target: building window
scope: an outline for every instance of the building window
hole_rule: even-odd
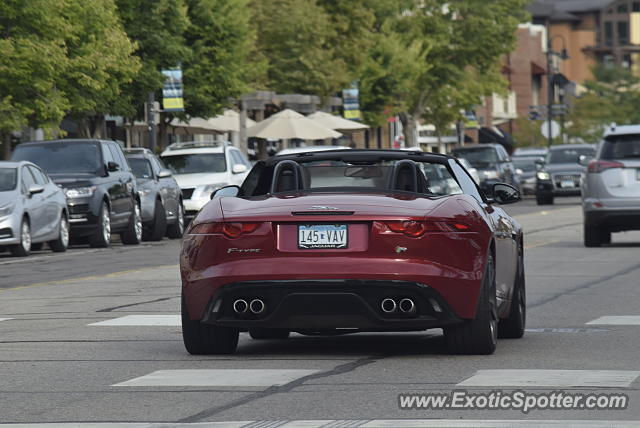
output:
[[[632,11],[635,12],[640,12],[640,2],[636,1],[632,3]]]
[[[629,29],[628,22],[624,21],[621,21],[617,22],[617,28],[618,44],[621,45],[627,45],[629,42]]]
[[[604,42],[605,46],[612,46],[613,44],[613,23],[609,21],[610,22],[605,22],[604,27]]]
[[[618,5],[617,10],[618,13],[628,13],[628,5],[625,3]]]

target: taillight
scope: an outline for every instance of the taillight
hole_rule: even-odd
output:
[[[384,223],[388,228],[390,230],[397,233],[402,233],[409,237],[417,238],[428,232],[466,232],[471,231],[470,227],[466,224],[460,222],[430,221],[404,220],[406,221],[385,221]]]
[[[608,169],[617,168],[623,168],[626,166],[622,163],[613,161],[593,160],[588,163],[587,171],[591,173],[599,173],[604,171]]]
[[[230,222],[228,223],[202,223],[195,226],[191,229],[190,234],[222,234],[231,239],[240,237],[242,234],[251,233],[257,229],[259,223],[250,223]]]

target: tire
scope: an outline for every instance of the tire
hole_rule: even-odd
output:
[[[177,218],[175,222],[167,227],[167,236],[171,239],[179,239],[183,236],[185,228],[185,223],[184,208],[181,201],[179,202],[178,209]]]
[[[106,202],[103,201],[98,216],[98,222],[96,231],[89,238],[89,246],[95,248],[106,248],[110,246],[111,232],[111,222],[109,208]]]
[[[554,200],[553,196],[545,195],[539,196],[541,195],[536,195],[536,199],[537,205],[553,205]]]
[[[258,340],[272,339],[277,340],[277,339],[282,340],[287,339],[291,333],[287,330],[259,328],[254,329],[250,329],[249,332],[251,338]]]
[[[63,213],[60,221],[58,239],[48,242],[50,249],[55,252],[65,252],[69,245],[69,222],[65,214]]]
[[[44,243],[43,242],[37,243],[33,243],[32,241],[31,248],[31,252],[35,251],[39,251],[43,249],[44,245]]]
[[[149,228],[143,229],[142,239],[146,241],[161,241],[165,234],[167,229],[166,220],[166,214],[165,209],[161,201],[157,200],[155,204],[154,213],[154,219],[152,223]]]
[[[127,227],[124,231],[120,234],[122,243],[126,245],[137,245],[141,242],[142,238],[142,229],[143,231],[141,216],[140,207],[137,201],[134,201],[134,209],[131,218]]]
[[[525,282],[524,263],[522,249],[519,249],[518,270],[513,292],[510,310],[508,317],[499,321],[498,328],[498,338],[511,338],[515,339],[520,338],[524,335],[526,323],[526,291]]]
[[[28,219],[24,217],[21,224],[20,231],[20,244],[14,245],[10,249],[13,256],[18,257],[25,257],[29,255],[31,251],[31,246],[32,246],[30,225]]]
[[[602,235],[598,227],[591,224],[592,223],[585,222],[583,231],[584,247],[601,247],[602,243],[603,243],[601,239]],[[610,232],[609,234],[609,242],[610,240]]]
[[[187,310],[185,300],[183,295],[181,301],[181,313],[183,341],[186,349],[191,355],[231,354],[235,352],[238,343],[239,333],[237,329],[216,326],[204,324],[190,319]]]
[[[444,335],[447,346],[451,353],[457,354],[476,355],[490,355],[496,350],[498,323],[495,278],[495,273],[493,257],[489,255],[487,262],[476,310],[476,317],[471,320],[467,320],[461,323],[444,328]]]

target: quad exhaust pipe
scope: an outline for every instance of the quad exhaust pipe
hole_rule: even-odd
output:
[[[251,312],[255,315],[259,315],[264,313],[266,309],[265,303],[260,299],[254,299],[249,302],[243,299],[238,299],[234,301],[232,306],[235,313],[241,315]]]
[[[390,314],[394,313],[399,310],[401,312],[407,314],[412,314],[416,312],[417,308],[413,300],[409,298],[402,298],[397,304],[394,299],[390,298],[386,298],[381,301],[381,310],[386,314]]]
[[[262,314],[265,311],[266,307],[264,303],[261,299],[255,299],[250,302],[249,307],[250,310],[253,314],[258,315]]]
[[[404,313],[415,313],[416,309],[416,307],[412,299],[406,298],[405,298],[400,301],[398,306],[399,306],[400,311]]]
[[[388,314],[396,312],[397,308],[397,304],[396,304],[395,300],[394,300],[390,298],[386,298],[382,300],[381,304],[381,308],[383,312]]]
[[[249,308],[249,307],[248,303],[244,300],[242,299],[238,299],[234,301],[233,305],[233,309],[236,314],[242,314],[246,313]]]

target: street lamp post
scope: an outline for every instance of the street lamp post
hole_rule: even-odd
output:
[[[553,71],[553,55],[557,55],[560,59],[565,60],[569,58],[567,54],[565,39],[560,34],[552,37],[548,37],[546,57],[547,61],[547,130],[548,146],[550,147],[553,141],[552,134],[553,106],[554,97],[553,82],[553,77],[555,74]],[[563,45],[562,52],[554,52],[552,44],[554,39],[561,38]],[[546,33],[549,34],[549,28]]]

